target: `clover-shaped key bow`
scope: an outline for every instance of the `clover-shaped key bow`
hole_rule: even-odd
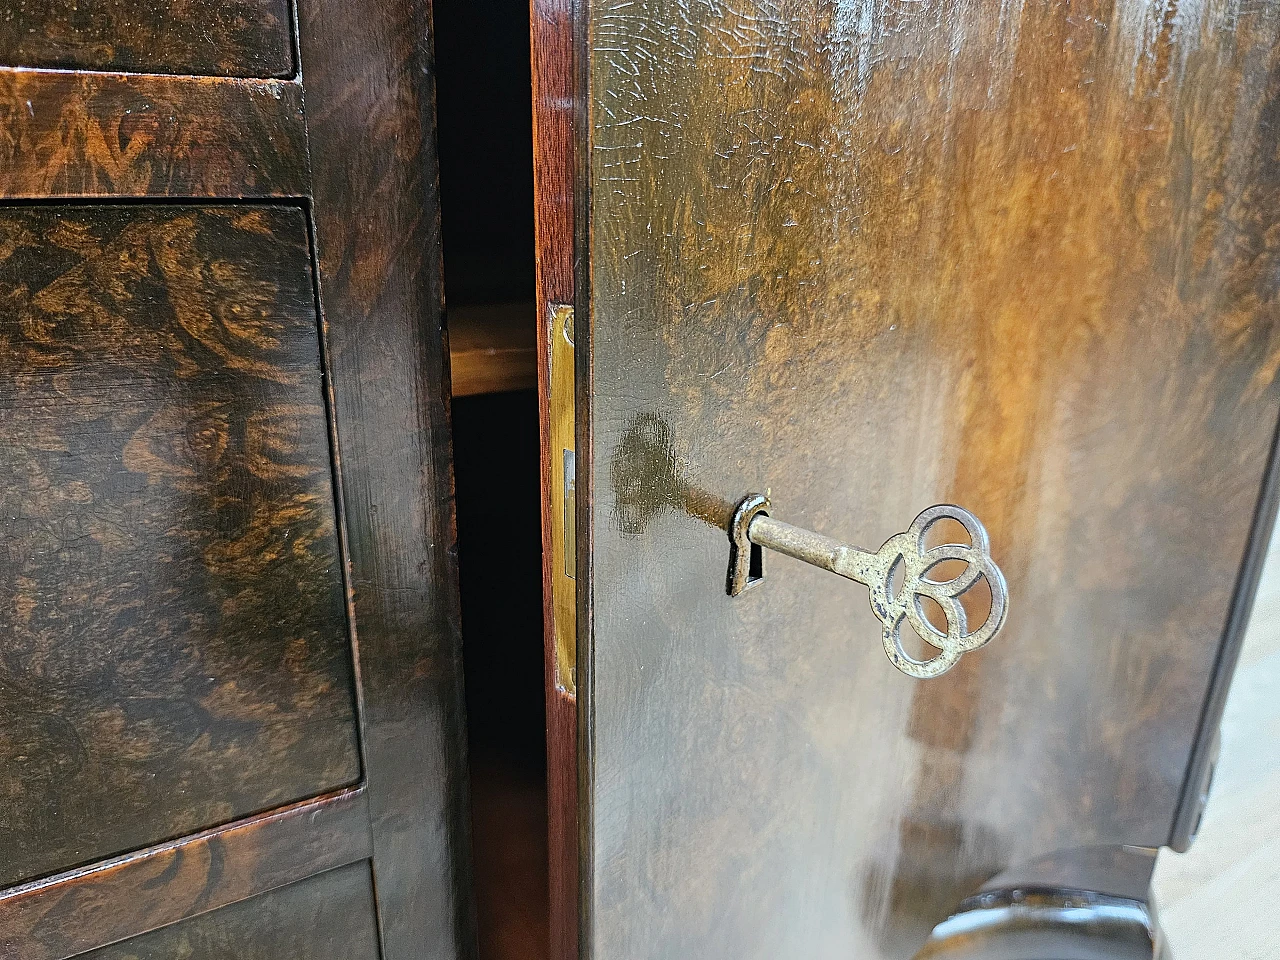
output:
[[[871,607],[883,625],[883,645],[890,660],[901,672],[918,679],[934,678],[951,669],[964,653],[986,644],[1002,627],[1007,610],[1007,588],[1003,575],[990,554],[989,538],[981,522],[970,512],[955,505],[935,505],[923,510],[906,531],[890,538],[873,553],[769,517],[767,497],[755,493],[739,503],[730,525],[732,550],[728,593],[736,595],[761,576],[762,556],[752,556],[751,545],[778,551],[868,586]],[[986,579],[990,593],[990,607],[983,624],[971,631],[961,597],[981,579]],[[970,543],[925,544],[929,528],[945,519],[955,520],[964,527]],[[901,630],[906,622],[924,642],[940,651],[936,656],[919,661],[904,649]],[[947,626],[945,633],[925,616],[921,598],[932,600],[944,614]],[[961,561],[965,567],[951,579],[939,580],[930,577],[943,563]]]

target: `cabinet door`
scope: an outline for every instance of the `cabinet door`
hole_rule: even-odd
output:
[[[0,956],[47,960],[77,956],[348,960],[453,958],[467,942],[460,683],[435,183],[429,20],[419,5],[396,0],[47,3],[22,3],[0,27],[0,504]]]
[[[585,87],[576,347],[579,364],[577,465],[583,953],[597,960],[694,957],[909,958],[937,922],[992,875],[1057,851],[1103,845],[1184,845],[1193,821],[1205,759],[1273,514],[1268,467],[1280,406],[1278,87],[1280,7],[1226,3],[1174,7],[1143,2],[651,2],[588,0],[579,33]],[[763,579],[737,597],[725,592],[731,511],[747,493],[769,494],[773,518],[874,550],[933,504],[959,504],[981,519],[1007,586],[1007,619],[998,635],[934,679],[917,679],[894,668],[866,587],[766,549]],[[944,649],[917,642],[904,627],[903,645],[921,661]]]

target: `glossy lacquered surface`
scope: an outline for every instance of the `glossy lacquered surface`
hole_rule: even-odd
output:
[[[548,804],[548,844],[550,903],[550,957],[554,960],[575,960],[578,956],[578,760],[576,678],[571,650],[576,644],[576,591],[555,560],[563,559],[565,502],[563,480],[566,448],[574,448],[573,394],[575,386],[572,328],[566,331],[575,299],[575,194],[577,149],[574,131],[578,60],[575,56],[575,30],[581,12],[572,0],[530,0],[533,107],[536,286],[542,490],[543,494],[542,529]]]
[[[278,960],[281,956],[311,960],[379,960],[377,927],[374,921],[373,885],[368,862],[345,866],[212,913],[205,914],[84,955],[85,960],[222,960]]]
[[[300,0],[298,7],[313,185],[314,230],[337,446],[336,470],[344,502],[350,595],[361,690],[361,729],[369,802],[381,960],[451,960],[474,955],[456,538],[449,411],[448,351],[444,327],[430,7],[414,0]]]
[[[292,8],[289,0],[95,0],[13,0],[0,19],[0,63],[9,66],[46,67],[145,73],[275,77],[294,73]]]
[[[1004,868],[1061,849],[1100,844],[1160,845],[1170,838],[1256,512],[1277,416],[1275,108],[1279,13],[1268,7],[1165,7],[1142,2],[770,3],[590,3],[587,19],[589,142],[590,469],[589,644],[578,656],[585,710],[585,947],[591,957],[909,957],[961,899]],[[887,664],[865,595],[799,562],[772,557],[763,582],[735,600],[725,593],[725,531],[668,508],[638,530],[614,486],[624,437],[637,422],[662,424],[675,470],[724,504],[760,489],[788,521],[867,548],[879,544],[932,502],[960,504],[983,520],[1010,592],[1004,633],[939,679],[915,682]]]
[[[0,476],[0,957],[59,960],[101,949],[100,957],[269,957],[273,960],[449,960],[472,951],[455,545],[435,157],[430,6],[410,0],[217,0],[90,3],[29,0],[10,5],[0,44],[0,92]],[[41,50],[76,48],[75,65],[139,73],[30,68]],[[282,73],[294,80],[173,75],[174,71]],[[263,67],[273,36],[282,57]]]
[[[19,956],[26,960],[62,960],[237,903],[325,871],[369,859],[371,848],[367,791],[359,786],[235,822],[96,864],[89,871],[74,871],[0,892],[0,956]]]
[[[302,105],[302,84],[290,81],[192,77],[127,76],[84,72],[0,68],[0,117],[5,135],[0,138],[0,197],[14,198],[154,196],[199,197],[272,197],[305,195],[309,187],[309,170]]]
[[[4,519],[0,601],[9,612],[0,659],[0,764],[0,886],[67,869],[352,783],[361,777],[353,673],[347,628],[309,248],[303,211],[295,207],[43,206],[0,210],[0,292],[11,308],[0,324],[5,376],[0,392],[0,478]]]

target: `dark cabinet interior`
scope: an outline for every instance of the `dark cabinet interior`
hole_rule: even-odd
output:
[[[546,956],[548,907],[546,825],[545,711],[542,685],[540,504],[536,397],[532,391],[516,391],[457,398],[453,408],[460,576],[473,833],[473,861],[481,958],[536,958]]]
[[[547,956],[549,912],[546,827],[546,721],[543,690],[541,534],[538,417],[534,362],[534,214],[528,5],[517,0],[440,0],[434,7],[444,275],[453,378],[452,418],[472,817],[473,866],[480,958],[539,958]]]
[[[530,106],[529,25],[527,6],[510,0],[447,0],[434,6],[438,139],[446,313],[448,317],[454,397],[534,388],[534,228],[532,127]]]

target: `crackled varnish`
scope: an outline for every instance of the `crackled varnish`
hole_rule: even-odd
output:
[[[1266,473],[1280,406],[1280,165],[1280,9],[1271,4],[1040,0],[674,3],[590,0],[580,39],[586,65],[584,269],[579,273],[579,344],[588,420],[577,457],[591,512],[579,549],[590,635],[579,651],[584,799],[584,948],[591,957],[910,957],[934,924],[991,875],[1044,854],[1093,844],[1182,845],[1194,823],[1197,790],[1273,510]],[[725,596],[725,533],[670,509],[639,531],[628,528],[611,481],[623,436],[636,422],[661,423],[680,473],[726,503],[764,489],[785,519],[872,549],[932,502],[960,503],[983,519],[1010,590],[1005,632],[939,680],[916,682],[891,669],[864,594],[818,570],[775,556],[763,583],[735,600]]]
[[[363,960],[449,959],[469,951],[458,633],[427,10],[395,0],[201,0],[195,3],[72,3],[20,0],[0,15],[0,562],[0,958]]]

